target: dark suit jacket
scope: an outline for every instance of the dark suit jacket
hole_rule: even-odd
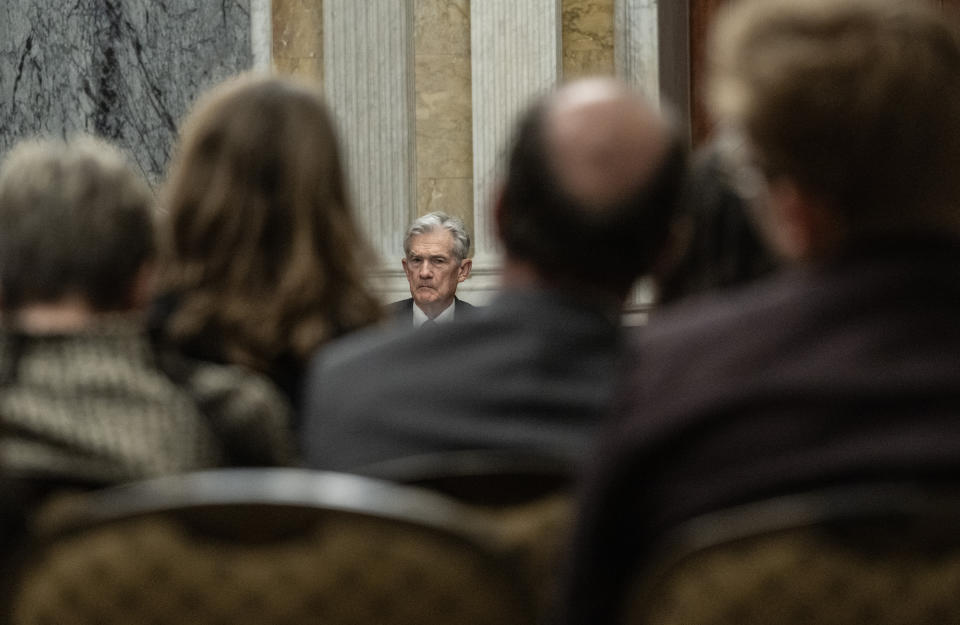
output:
[[[598,421],[607,410],[614,386],[620,334],[617,316],[554,293],[509,293],[460,322],[441,325],[428,333],[397,325],[385,329],[358,333],[324,348],[310,366],[305,396],[305,450],[309,466],[322,469],[355,470],[368,464],[432,452],[476,449],[527,450],[579,460],[588,448]]]
[[[394,302],[387,306],[388,316],[398,322],[409,326],[413,324],[413,311],[414,301],[412,297],[407,299]],[[460,321],[472,315],[478,308],[469,303],[455,297],[455,321]]]
[[[627,394],[617,427],[607,434],[583,502],[561,621],[572,623],[607,623],[618,603],[626,576],[646,554],[652,540],[662,531],[696,515],[748,501],[840,483],[876,480],[953,480],[960,476],[960,240],[869,241],[829,265],[793,270],[736,293],[689,302],[655,317],[634,349]]]

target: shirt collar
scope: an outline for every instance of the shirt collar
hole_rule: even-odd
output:
[[[435,322],[440,323],[448,323],[454,321],[455,314],[456,300],[455,300],[434,319]],[[412,305],[413,309],[413,323],[414,327],[420,327],[423,323],[429,319],[425,313],[413,301]]]

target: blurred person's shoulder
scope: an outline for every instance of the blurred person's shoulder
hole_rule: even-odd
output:
[[[797,286],[797,276],[791,271],[785,271],[747,284],[694,294],[652,312],[649,321],[636,335],[639,343],[668,344],[675,342],[684,343],[733,330],[757,319],[764,319],[770,312],[787,305],[796,296],[794,290]]]
[[[296,462],[293,438],[292,408],[285,394],[267,377],[246,367],[238,365],[216,363],[187,356],[172,348],[167,346],[158,348],[158,359],[161,369],[190,396],[203,416],[207,418],[224,446],[231,465],[288,465]]]
[[[658,388],[682,379],[701,380],[737,375],[767,357],[774,357],[770,348],[780,342],[783,334],[790,331],[792,317],[801,315],[807,295],[806,279],[801,272],[786,270],[745,285],[696,294],[653,312],[647,324],[632,333],[628,361],[634,375],[640,373],[648,383]]]
[[[309,368],[312,371],[322,367],[325,370],[335,369],[369,357],[374,357],[382,350],[388,350],[393,346],[413,341],[418,330],[404,321],[390,318],[377,325],[367,327],[342,336],[319,347],[311,358]]]

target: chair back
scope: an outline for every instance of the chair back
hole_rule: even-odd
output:
[[[436,492],[483,510],[512,558],[535,591],[542,611],[553,601],[562,550],[567,545],[573,517],[573,491],[577,466],[569,459],[523,450],[502,449],[498,450],[461,450],[436,452],[390,460],[361,467],[359,473]]]
[[[570,460],[538,453],[513,450],[459,450],[430,453],[375,463],[358,469],[358,473],[391,481],[429,489],[472,504],[491,506],[505,506],[527,503],[546,496],[569,492],[573,487],[577,468]]]
[[[960,491],[928,491],[909,484],[848,487],[784,497],[707,515],[680,527],[661,542],[660,557],[639,576],[630,595],[625,622],[640,625],[936,625],[960,622]]]
[[[322,623],[326,625],[517,624],[533,622],[533,598],[510,561],[498,551],[495,537],[486,531],[484,520],[467,507],[431,493],[356,476],[285,469],[240,469],[197,473],[115,488],[52,503],[41,516],[42,545],[21,575],[13,601],[13,625],[171,624],[294,625]]]

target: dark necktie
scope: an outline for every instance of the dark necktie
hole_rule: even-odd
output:
[[[422,323],[420,327],[423,328],[432,328],[437,326],[439,324],[433,319],[428,319]]]

